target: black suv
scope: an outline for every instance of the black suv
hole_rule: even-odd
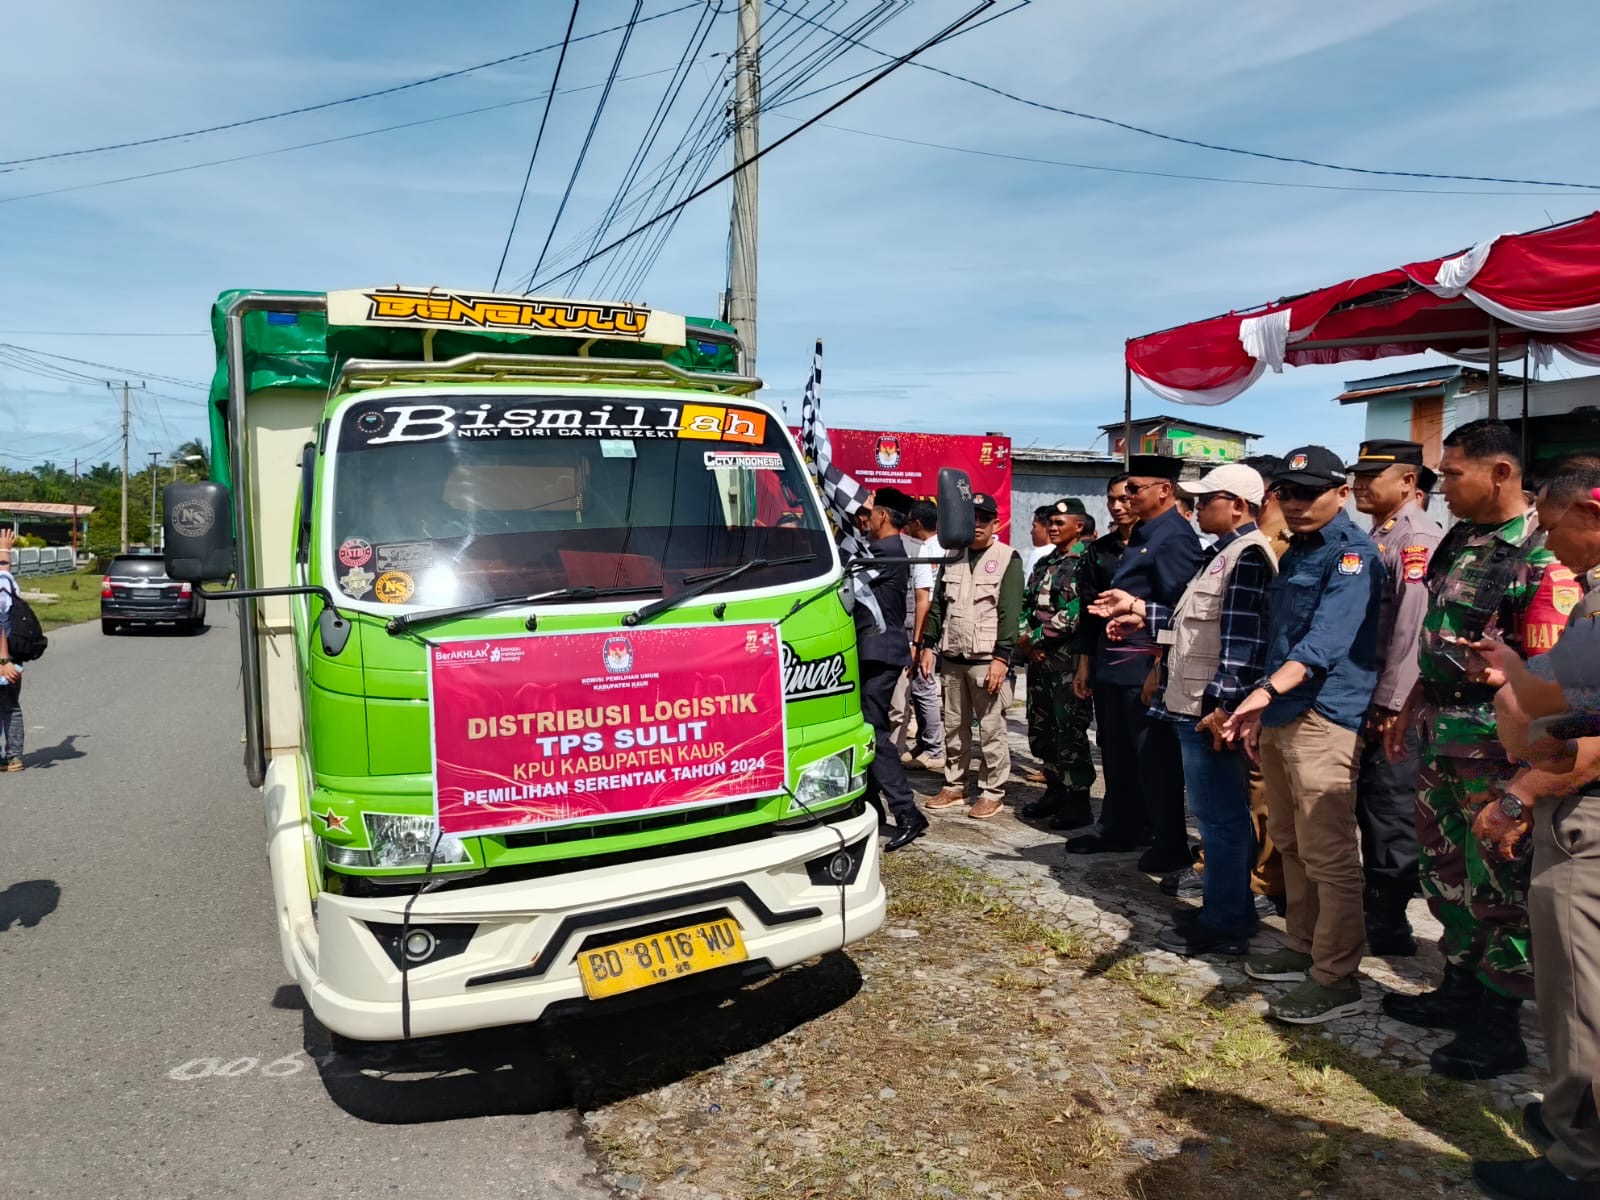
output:
[[[174,582],[166,576],[162,557],[152,554],[126,554],[112,557],[102,582],[101,601],[101,625],[104,634],[111,635],[124,625],[149,624],[170,621],[186,632],[197,632],[205,624],[205,599],[188,583]]]

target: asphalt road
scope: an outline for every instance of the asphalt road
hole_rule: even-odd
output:
[[[528,1028],[379,1049],[359,1058],[335,1055],[283,972],[271,919],[261,811],[240,767],[242,714],[233,605],[215,603],[207,633],[102,636],[97,623],[60,630],[24,680],[28,770],[0,776],[0,1195],[7,1197],[579,1197],[601,1195],[571,1104],[574,1073],[539,1030]]]

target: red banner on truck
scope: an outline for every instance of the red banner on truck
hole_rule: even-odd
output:
[[[448,641],[429,648],[436,812],[442,834],[495,833],[725,802],[783,791],[786,767],[785,717],[780,635],[771,624],[741,624]]]
[[[1005,539],[1010,531],[1011,445],[1009,437],[873,431],[829,428],[832,462],[867,489],[891,485],[917,498],[936,499],[939,468],[950,467],[966,471],[976,491],[995,496],[999,509],[1001,539]]]

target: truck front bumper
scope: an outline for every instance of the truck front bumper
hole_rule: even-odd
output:
[[[558,1006],[563,1012],[585,1007],[585,993],[576,962],[579,950],[628,938],[639,929],[729,916],[740,925],[749,965],[725,971],[734,975],[790,966],[865,937],[882,925],[886,899],[880,879],[875,812],[860,815],[813,828],[789,830],[755,842],[525,881],[460,887],[417,897],[406,917],[407,896],[356,898],[323,893],[317,900],[313,919],[280,921],[286,958],[319,1021],[335,1032],[360,1040],[390,1040],[434,1035],[527,1022]],[[380,935],[402,924],[444,935],[470,928],[471,938],[457,954],[409,967],[403,1014],[400,970]],[[861,860],[850,882],[842,886],[813,880],[819,865],[838,853],[842,844]],[[661,984],[624,994],[641,999],[675,984]]]

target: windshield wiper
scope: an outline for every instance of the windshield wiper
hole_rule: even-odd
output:
[[[641,624],[658,615],[700,596],[723,583],[730,581],[749,571],[766,567],[816,561],[816,554],[800,554],[769,559],[757,557],[729,570],[685,577],[684,582],[694,585],[670,597],[666,597],[643,606],[624,618],[624,624],[632,626]]]
[[[397,636],[407,633],[418,624],[486,611],[496,608],[547,601],[568,600],[588,600],[607,596],[655,593],[660,589],[655,584],[611,587],[568,587],[525,596],[499,598],[446,608],[399,615],[386,622],[385,629],[389,634]]]

